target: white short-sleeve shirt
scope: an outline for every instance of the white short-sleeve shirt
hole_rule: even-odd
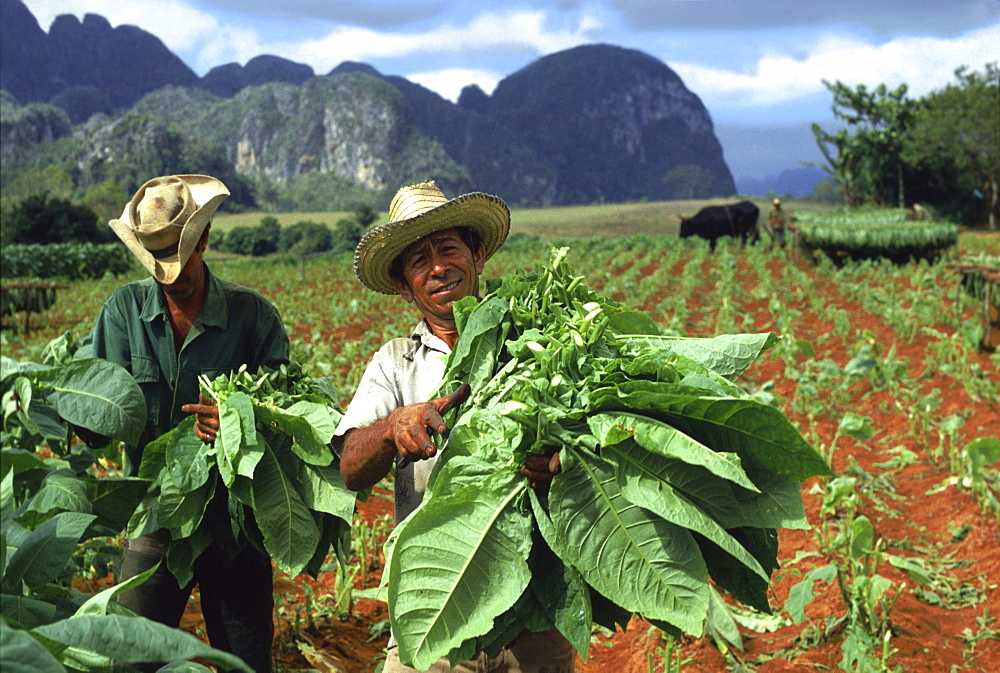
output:
[[[342,436],[352,429],[368,426],[385,417],[396,408],[433,399],[444,377],[445,361],[451,350],[445,342],[433,334],[426,321],[421,320],[409,337],[392,339],[381,347],[373,356],[364,373],[358,388],[336,431],[336,436]],[[414,461],[395,471],[395,520],[398,524],[417,507],[422,499],[430,473],[436,461],[437,456],[430,459]]]

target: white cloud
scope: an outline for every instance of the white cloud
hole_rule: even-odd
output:
[[[546,30],[546,13],[537,11],[516,11],[507,13],[491,13],[480,15],[464,26],[446,24],[424,33],[405,33],[379,32],[364,28],[347,26],[339,27],[322,38],[298,43],[262,44],[259,48],[294,60],[309,63],[319,72],[325,72],[345,60],[359,61],[414,56],[425,53],[469,53],[525,49],[545,54],[586,43],[600,26],[595,19],[584,17],[575,28],[568,30]]]
[[[211,15],[193,8],[189,3],[182,0],[129,0],[125,2],[109,3],[105,0],[24,0],[25,4],[38,21],[43,30],[47,31],[55,17],[62,14],[71,14],[81,18],[87,13],[103,15],[114,27],[125,24],[135,25],[154,34],[169,48],[175,52],[186,51],[207,40],[215,39],[220,33],[219,22]]]
[[[471,84],[477,84],[486,94],[490,95],[499,81],[505,76],[492,71],[457,68],[452,68],[443,70],[413,73],[406,75],[406,79],[432,90],[449,100],[456,103],[463,87]]]
[[[194,50],[196,62],[190,64],[197,72],[206,72],[213,67],[233,62],[244,64],[252,58],[265,54],[270,54],[289,57],[285,54],[270,50],[267,46],[260,43],[259,34],[255,30],[230,26],[222,32],[203,42],[203,46]]]
[[[870,87],[883,83],[892,88],[906,82],[910,97],[920,97],[953,81],[955,68],[966,65],[975,70],[981,69],[985,63],[998,60],[996,45],[1000,43],[1000,22],[952,39],[925,37],[900,37],[879,45],[848,37],[829,35],[819,40],[804,59],[774,52],[766,54],[750,69],[743,71],[726,70],[693,63],[674,62],[670,66],[680,74],[689,88],[698,91],[708,106],[749,107],[768,106],[789,102],[826,91],[821,80],[839,80],[849,85],[864,84]]]

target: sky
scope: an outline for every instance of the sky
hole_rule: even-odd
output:
[[[830,120],[832,98],[822,79],[870,86],[908,84],[910,97],[919,97],[953,82],[955,69],[964,65],[980,71],[986,63],[1000,61],[1000,0],[590,0],[118,0],[23,0],[46,32],[58,14],[101,14],[114,26],[131,23],[155,35],[200,76],[216,66],[271,54],[309,65],[322,76],[344,61],[365,62],[386,75],[400,75],[455,101],[463,87],[474,82],[489,94],[500,80],[545,55],[584,44],[603,43],[640,50],[666,63],[705,104],[717,127],[765,126],[807,128],[808,123]]]

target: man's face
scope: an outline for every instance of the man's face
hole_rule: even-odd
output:
[[[409,246],[401,255],[402,268],[405,283],[397,279],[393,280],[396,290],[406,301],[415,303],[427,319],[435,318],[449,322],[454,320],[452,309],[453,302],[470,295],[478,295],[479,279],[485,260],[485,252],[482,246],[474,253],[461,237],[457,229],[453,228],[431,234]]]
[[[169,284],[159,283],[165,295],[175,301],[181,301],[191,298],[199,289],[203,287],[204,275],[203,254],[207,244],[202,240],[195,248],[176,280]]]

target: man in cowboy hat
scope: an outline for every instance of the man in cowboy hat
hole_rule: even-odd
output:
[[[289,341],[276,308],[256,292],[214,276],[204,262],[211,218],[229,192],[218,179],[199,175],[179,175],[154,178],[141,186],[126,207],[120,219],[109,222],[113,230],[152,276],[122,286],[105,303],[92,333],[94,354],[128,368],[142,390],[147,405],[147,421],[138,445],[126,447],[125,475],[136,476],[145,445],[176,426],[189,414],[196,414],[195,433],[205,442],[214,440],[219,426],[218,409],[199,395],[198,375],[205,374],[211,379],[245,365],[251,370],[264,366],[276,368],[288,362]],[[177,627],[194,584],[200,584],[202,608],[211,645],[242,657],[255,671],[273,671],[271,656],[273,595],[271,561],[253,548],[234,549],[213,543],[193,562],[194,581],[182,588],[165,566],[166,548],[157,533],[125,541],[121,572],[123,581],[161,563],[155,574],[136,589],[123,594],[120,602],[140,615]],[[225,499],[215,498],[207,507],[220,509],[228,516]]]
[[[423,317],[409,336],[388,341],[372,358],[334,438],[334,449],[340,456],[341,473],[347,487],[358,491],[375,485],[395,467],[395,520],[400,522],[419,505],[437,456],[429,433],[447,431],[441,413],[466,399],[470,388],[466,385],[445,396],[432,399],[444,376],[444,356],[451,351],[459,337],[451,304],[465,296],[478,296],[480,275],[486,262],[501,245],[509,232],[510,216],[508,206],[496,196],[475,192],[449,200],[431,181],[401,188],[390,205],[389,223],[372,230],[360,241],[355,254],[355,272],[363,284],[378,293],[399,295],[417,308]],[[489,662],[490,670],[573,672],[576,651],[556,629],[533,636],[525,634]],[[534,455],[521,471],[535,485],[547,485],[558,468],[558,460]],[[414,670],[400,664],[397,649],[390,643],[384,673]],[[446,657],[429,670],[452,671]],[[477,670],[473,661],[455,670]],[[480,653],[480,664],[486,664],[485,654]]]

